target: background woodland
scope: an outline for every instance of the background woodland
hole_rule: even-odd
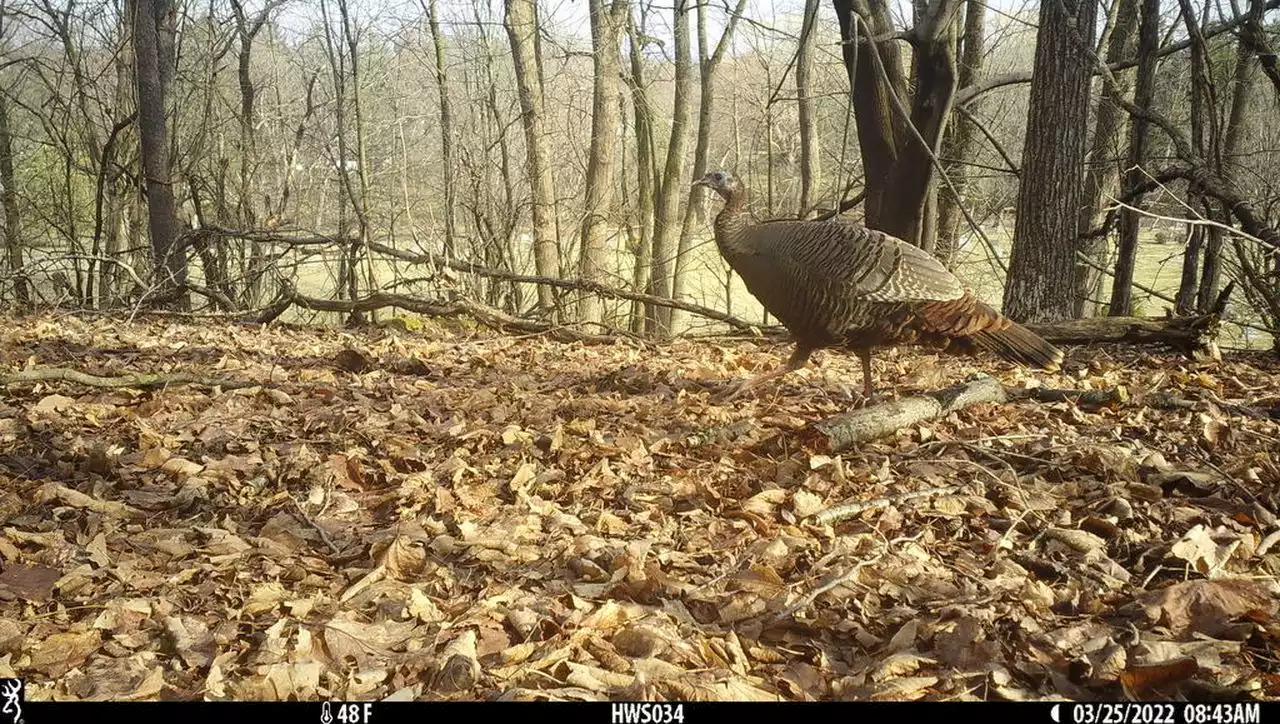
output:
[[[466,314],[488,323],[663,335],[727,323],[740,328],[769,322],[717,255],[708,225],[715,204],[689,182],[709,169],[727,168],[746,180],[759,218],[821,218],[841,211],[932,250],[986,298],[1020,321],[1211,311],[1226,281],[1238,280],[1230,343],[1266,347],[1280,319],[1280,174],[1280,93],[1276,1],[1122,0],[984,4],[976,0],[787,2],[537,2],[209,0],[205,2],[3,0],[0,4],[0,238],[5,249],[0,294],[13,307],[61,306],[97,310],[154,308],[245,317],[357,322],[391,306],[431,315]]]

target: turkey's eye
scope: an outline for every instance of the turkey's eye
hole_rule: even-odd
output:
[[[726,176],[722,173],[717,173],[715,176],[716,181],[722,183],[726,181]]]

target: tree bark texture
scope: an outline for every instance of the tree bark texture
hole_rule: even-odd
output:
[[[592,129],[586,177],[585,205],[581,236],[580,278],[589,282],[603,282],[608,259],[607,239],[614,198],[614,168],[616,164],[619,76],[620,71],[619,32],[628,10],[625,0],[590,0],[589,5],[594,67]],[[579,300],[578,321],[585,323],[598,323],[602,321],[602,307],[598,296],[586,293]]]
[[[926,248],[932,248],[934,240],[927,235],[926,211],[935,174],[933,161],[949,117],[956,88],[955,16],[962,6],[962,0],[941,0],[919,8],[913,33],[913,78],[907,83],[893,23],[890,5],[886,0],[832,0],[840,25],[843,57],[849,81],[867,187],[865,203],[867,225]],[[906,117],[895,108],[894,95],[909,109]],[[910,128],[914,126],[924,141],[923,146]]]
[[[1127,114],[1104,94],[1098,101],[1094,132],[1084,184],[1084,206],[1081,212],[1080,231],[1092,230],[1102,223],[1108,199],[1118,190],[1123,152],[1121,134]],[[1102,293],[1102,274],[1097,267],[1105,267],[1108,245],[1107,236],[1097,236],[1082,240],[1081,253],[1097,266],[1082,264],[1077,267],[1077,297],[1075,317],[1095,316]],[[1106,63],[1112,64],[1130,57],[1136,44],[1140,0],[1116,0],[1113,9],[1114,16],[1106,43]],[[1120,71],[1114,75],[1123,84],[1133,74]],[[1126,93],[1128,88],[1118,88],[1117,92]]]
[[[1138,245],[1139,215],[1133,210],[1123,209],[1120,214],[1119,237],[1109,313],[1114,316],[1128,316],[1133,313],[1132,292]],[[1142,0],[1139,29],[1137,76],[1135,82],[1134,105],[1144,109],[1150,108],[1154,97],[1155,75],[1160,32],[1159,23],[1160,0]],[[1145,176],[1141,166],[1145,160],[1148,139],[1149,121],[1145,116],[1132,116],[1130,125],[1125,185],[1131,188],[1142,182]]]
[[[24,267],[24,246],[21,236],[21,227],[14,170],[12,137],[10,129],[9,104],[6,96],[0,92],[0,205],[3,215],[0,221],[0,237],[3,241],[8,273],[12,276],[13,301],[20,310],[30,308],[31,299]]]
[[[733,37],[736,26],[746,6],[746,0],[739,0],[730,15],[724,31],[712,50],[707,32],[707,11],[705,2],[697,5],[697,31],[699,43],[700,92],[699,112],[692,178],[699,178],[708,171],[707,165],[714,118],[714,90],[717,70]],[[682,218],[672,281],[671,295],[673,299],[682,298],[689,275],[688,264],[688,253],[692,238],[692,226],[696,210],[701,209],[707,190],[701,186],[688,189],[688,198]],[[679,318],[677,310],[669,310],[669,325],[672,330],[679,328]]]
[[[133,0],[133,31],[140,148],[145,184],[151,252],[158,298],[173,301],[187,281],[187,268],[184,250],[180,247],[167,139],[166,93],[173,70],[169,65],[173,59],[172,44],[162,39],[170,34],[162,31],[161,26],[168,21],[172,11],[171,0]]]
[[[1023,322],[1051,322],[1072,317],[1075,309],[1077,253],[1080,247],[1078,226],[1082,204],[1082,172],[1085,160],[1092,70],[1090,55],[1093,41],[1096,5],[1092,0],[1046,0],[1041,4],[1027,127],[1017,205],[1017,217],[1004,298],[1004,314]]]
[[[630,73],[629,81],[634,112],[634,129],[636,145],[637,204],[638,230],[635,240],[632,291],[639,293],[648,290],[653,254],[654,191],[658,186],[654,156],[653,114],[644,73],[643,40],[643,26],[633,16],[628,20]],[[630,330],[638,335],[644,331],[646,306],[639,302],[633,302],[631,313]]]
[[[974,156],[977,146],[975,139],[976,121],[971,118],[960,117],[948,126],[942,155],[948,160],[946,169],[956,192],[942,188],[938,192],[938,237],[934,252],[939,259],[949,265],[959,244],[959,230],[963,215],[960,206],[965,203],[965,193],[969,184],[969,173],[965,165]],[[964,26],[961,41],[958,81],[961,87],[972,85],[981,74],[985,59],[985,4],[980,0],[966,0]],[[978,100],[965,109],[971,115],[978,114]]]
[[[693,0],[677,0],[674,7],[675,89],[670,136],[662,178],[656,201],[652,268],[647,293],[660,297],[670,297],[678,236],[680,200],[687,195],[692,180],[685,173],[691,111],[690,97],[692,93],[692,60],[689,15]],[[646,332],[662,336],[672,333],[670,308],[649,305],[646,312]]]
[[[521,119],[526,141],[527,173],[531,185],[535,267],[537,274],[544,276],[558,275],[558,247],[556,235],[556,206],[544,122],[544,100],[536,46],[538,33],[535,0],[506,0],[505,24],[511,45],[521,111]],[[554,316],[555,299],[550,289],[539,287],[539,305]]]
[[[444,199],[444,250],[446,255],[453,259],[457,256],[456,239],[457,235],[455,207],[457,203],[454,154],[454,124],[445,49],[445,40],[440,28],[437,0],[428,0],[426,8],[434,52],[435,76],[439,98],[442,171],[441,180]]]
[[[821,0],[805,0],[804,18],[798,43],[795,72],[800,148],[800,181],[799,218],[806,218],[815,203],[815,195],[821,188],[822,179],[820,150],[813,98],[813,54],[816,42],[816,23]]]

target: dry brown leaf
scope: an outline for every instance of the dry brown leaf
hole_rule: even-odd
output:
[[[1140,600],[1148,616],[1168,627],[1175,636],[1184,636],[1196,633],[1214,636],[1227,630],[1231,621],[1253,611],[1262,611],[1271,616],[1276,610],[1276,599],[1263,582],[1247,579],[1219,579],[1215,580],[1196,580],[1175,584],[1143,595]]]
[[[474,630],[468,629],[452,639],[443,650],[440,656],[442,664],[432,683],[432,689],[444,693],[469,691],[475,685],[481,670],[476,651],[477,636]]]
[[[54,569],[38,566],[29,566],[18,563],[6,564],[0,574],[0,599],[16,597],[39,604],[49,600],[56,582],[62,577],[62,573]]]
[[[612,643],[615,649],[622,655],[638,658],[647,658],[653,656],[666,648],[666,641],[655,629],[642,625],[630,625],[617,632],[612,638]]]
[[[191,616],[170,616],[165,621],[165,630],[169,637],[171,649],[190,667],[198,669],[208,665],[213,661],[217,649],[217,645],[207,625],[199,619]]]
[[[42,641],[34,642],[30,654],[29,669],[55,679],[83,663],[102,644],[98,630],[91,629],[86,631],[78,631],[55,633]]]
[[[880,682],[888,679],[897,678],[914,674],[919,671],[922,666],[935,664],[935,660],[913,651],[898,651],[879,661],[871,671],[870,676],[873,681]]]
[[[1223,574],[1222,569],[1240,544],[1239,536],[1221,531],[1220,535],[1224,533],[1231,539],[1225,543],[1219,543],[1204,525],[1197,525],[1190,530],[1177,542],[1171,548],[1171,554],[1190,563],[1193,569],[1212,578]]]
[[[880,701],[912,701],[922,699],[929,693],[930,689],[938,683],[939,679],[934,676],[914,676],[889,679],[879,683],[872,689],[869,699]]]

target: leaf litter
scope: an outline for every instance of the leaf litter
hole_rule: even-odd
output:
[[[752,342],[584,345],[424,328],[415,332],[194,325],[46,316],[7,321],[0,331],[3,370],[62,365],[101,376],[176,371],[253,383],[243,389],[98,389],[57,382],[9,386],[0,398],[0,675],[26,677],[31,699],[183,699],[822,700],[826,699],[1273,698],[1280,694],[1275,543],[1280,502],[1280,362],[1260,354],[1207,363],[1119,348],[1075,349],[1061,374],[1041,375],[991,362],[891,351],[876,358],[876,379],[898,396],[924,392],[985,372],[1012,386],[1128,390],[1130,402],[1084,409],[1070,402],[976,405],[837,456],[806,448],[805,426],[848,410],[860,376],[856,362],[836,353],[730,406],[715,401],[733,380],[778,363],[786,349]],[[821,511],[862,503],[851,518],[818,524]],[[1145,405],[1144,396],[1177,397],[1184,405]]]

